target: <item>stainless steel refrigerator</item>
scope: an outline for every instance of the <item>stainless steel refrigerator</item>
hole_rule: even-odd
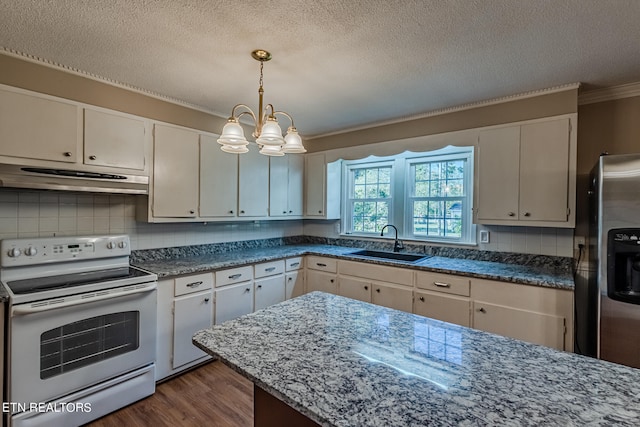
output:
[[[578,304],[577,309],[586,310],[587,324],[587,349],[582,349],[584,353],[606,360],[634,367],[640,367],[640,154],[624,155],[602,155],[592,172],[590,194],[590,222],[589,249],[591,265],[597,266],[597,272],[590,277],[586,303]]]

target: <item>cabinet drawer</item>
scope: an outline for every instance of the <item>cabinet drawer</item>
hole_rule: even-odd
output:
[[[254,265],[254,277],[258,278],[280,274],[284,272],[285,264],[283,259],[275,261],[258,264]]]
[[[215,272],[215,281],[216,287],[219,287],[250,280],[253,278],[253,266],[244,266],[231,269],[223,270]]]
[[[286,271],[292,271],[301,269],[303,266],[303,258],[301,257],[297,257],[293,258],[290,258],[285,260],[286,267]]]
[[[326,258],[314,256],[308,256],[307,259],[307,268],[317,270],[336,273],[337,271],[337,260],[332,258]]]
[[[464,277],[452,275],[426,272],[417,272],[416,277],[416,286],[419,288],[440,292],[464,296],[470,296],[470,280]]]
[[[213,275],[209,272],[204,274],[193,275],[175,278],[175,284],[174,295],[178,296],[213,288]]]

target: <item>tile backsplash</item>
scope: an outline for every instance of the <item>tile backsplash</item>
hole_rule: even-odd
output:
[[[0,239],[97,234],[129,234],[133,249],[152,249],[156,248],[295,236],[304,235],[333,238],[339,238],[339,221],[300,220],[278,221],[249,221],[230,223],[178,223],[156,224],[137,222],[135,218],[135,196],[47,191],[37,191],[0,188]],[[573,229],[494,226],[479,225],[477,232],[481,230],[489,231],[489,243],[479,243],[476,248],[482,250],[573,257]]]
[[[250,221],[231,223],[181,223],[159,224],[142,223],[135,220],[135,195],[115,195],[45,191],[30,191],[1,188],[0,193],[0,239],[100,234],[126,234],[130,236],[132,249],[145,249],[247,240],[294,236],[301,235],[303,231],[303,221]]]

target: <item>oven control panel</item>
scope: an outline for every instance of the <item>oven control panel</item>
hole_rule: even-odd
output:
[[[5,239],[0,242],[0,266],[5,267],[44,264],[54,262],[63,262],[78,259],[93,259],[130,256],[130,241],[128,235],[111,235],[105,236],[59,237],[23,239]]]

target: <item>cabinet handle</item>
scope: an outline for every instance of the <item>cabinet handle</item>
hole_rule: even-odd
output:
[[[447,283],[441,282],[434,282],[434,285],[438,287],[448,288],[452,286],[451,285]]]
[[[238,274],[234,274],[227,277],[230,279],[235,280],[241,277],[243,275],[240,273],[236,273]]]
[[[210,298],[205,298],[204,301],[206,303],[208,303],[210,300]]]
[[[330,283],[334,283],[334,279],[330,279]]]
[[[229,214],[233,214],[234,212],[235,211],[231,210],[230,209]]]
[[[265,272],[270,272],[275,270],[277,268],[275,267],[268,267],[270,268],[265,268]]]
[[[292,211],[291,209],[289,212],[290,214],[294,212]]]
[[[246,288],[245,291],[245,293],[247,293],[251,291],[251,289],[250,288]]]
[[[319,210],[318,213],[321,214],[322,214],[322,210]]]
[[[288,280],[290,282],[294,279],[291,277],[289,277]]]
[[[368,286],[365,285],[364,288],[366,290],[368,290]]]
[[[525,217],[529,217],[531,214],[529,212],[525,212],[524,215]]]
[[[478,311],[482,313],[486,313],[486,310],[482,307],[477,310]]]
[[[71,157],[72,155],[72,153],[70,152],[65,152],[62,154],[66,157]]]
[[[321,267],[325,267],[328,266],[324,263],[316,263],[317,266]]]
[[[89,158],[91,160],[96,160],[96,156],[94,155],[90,155]]]
[[[375,292],[380,293],[381,292],[379,288],[375,290],[377,291]]]
[[[262,285],[257,285],[257,289],[261,289],[262,287]]]
[[[190,210],[189,212],[190,214],[194,214],[195,212],[195,210]]]
[[[290,266],[292,267],[296,267],[300,265],[300,262],[293,262],[295,263],[291,263]]]
[[[425,300],[425,298],[421,296],[420,298],[419,296],[419,300],[422,302],[426,301]]]
[[[246,212],[243,210],[241,210],[240,213],[243,214]]]
[[[204,283],[201,281],[196,281],[198,282],[193,282],[186,285],[187,287],[194,288],[199,286]]]
[[[281,212],[284,214],[285,214],[288,212],[286,211]]]
[[[510,212],[509,211],[508,216],[512,217],[515,216],[515,213],[513,212]]]

